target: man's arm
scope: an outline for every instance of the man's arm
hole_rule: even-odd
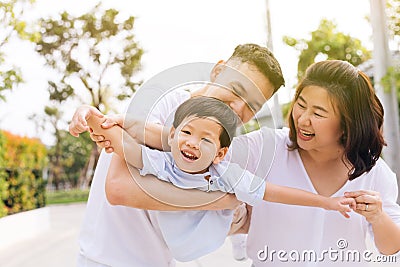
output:
[[[181,189],[167,182],[162,181],[151,175],[141,176],[136,168],[128,167],[123,159],[114,153],[111,161],[106,181],[106,193],[108,201],[113,205],[120,205],[149,210],[210,210],[233,209],[241,203],[233,195],[220,192],[212,192],[208,193],[195,189]]]

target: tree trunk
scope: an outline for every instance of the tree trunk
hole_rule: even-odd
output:
[[[78,185],[81,189],[86,189],[90,187],[93,177],[95,169],[97,165],[98,160],[100,153],[96,143],[93,143],[93,145],[90,156],[84,168],[81,173],[79,178]]]

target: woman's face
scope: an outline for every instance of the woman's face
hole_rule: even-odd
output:
[[[326,89],[318,86],[308,86],[303,89],[294,105],[292,115],[294,122],[297,135],[297,142],[300,148],[307,151],[331,151],[332,148],[336,150],[341,147],[339,140],[343,133],[343,132],[340,126],[340,116],[334,102],[330,97]]]

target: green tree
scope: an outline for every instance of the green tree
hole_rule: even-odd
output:
[[[77,105],[76,101],[71,104],[72,100],[78,100],[82,104],[90,104],[105,114],[111,109],[115,100],[119,101],[131,96],[140,83],[134,81],[134,74],[139,70],[141,57],[144,52],[135,41],[134,31],[134,17],[123,18],[118,11],[113,9],[103,10],[99,4],[86,14],[76,17],[64,12],[54,19],[43,19],[39,21],[41,37],[36,43],[36,51],[45,59],[46,65],[54,72],[53,79],[49,81],[49,92],[52,103],[48,108],[48,115],[58,122],[53,123],[57,143],[62,142],[57,135],[59,122],[62,118],[62,107],[70,108]],[[92,151],[86,167],[87,172],[92,173],[98,158],[98,149],[93,142]],[[81,183],[89,185],[91,178],[85,181],[86,172],[82,172]]]
[[[389,37],[398,47],[397,51],[400,50],[400,0],[387,0],[387,6],[386,13],[388,17],[388,23]],[[383,85],[385,88],[389,88],[394,85],[397,90],[397,95],[398,99],[399,109],[400,111],[400,53],[398,51],[397,57],[392,59],[396,62],[393,62],[394,67],[392,67],[388,70],[388,74],[385,78],[384,76]]]
[[[50,160],[49,169],[49,177],[48,184],[54,186],[57,191],[60,187],[67,188],[74,188],[78,187],[78,181],[90,155],[93,143],[88,133],[82,134],[78,139],[70,135],[68,131],[63,130],[59,130],[57,134],[59,138],[60,142],[57,142],[55,146],[51,147],[48,152]]]
[[[24,13],[33,5],[34,1],[22,0],[7,0],[3,1],[0,1],[0,26],[1,30],[0,39],[0,100],[5,101],[6,99],[4,93],[6,90],[10,90],[14,88],[23,81],[22,78],[21,73],[18,67],[10,65],[7,61],[7,57],[4,52],[4,47],[9,44],[12,38],[16,36],[24,40],[34,40],[37,38],[37,34],[28,33],[27,28],[27,24],[23,19]]]
[[[400,0],[387,0],[387,6],[386,13],[388,17],[388,27],[390,38],[394,40],[397,44],[399,47],[400,45]]]
[[[298,78],[302,77],[307,67],[313,63],[314,63],[317,57],[322,57],[325,59],[334,59],[345,60],[356,66],[367,60],[371,57],[371,53],[366,48],[362,46],[361,41],[358,39],[337,31],[337,27],[335,23],[329,20],[323,19],[320,24],[317,30],[311,32],[311,40],[300,39],[296,39],[292,37],[286,36],[282,39],[286,44],[296,49],[300,52],[298,64]]]

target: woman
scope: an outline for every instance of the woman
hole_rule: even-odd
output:
[[[233,145],[239,152],[250,143],[263,144],[249,155],[246,168],[256,173],[258,164],[264,161],[256,156],[271,150],[269,140],[276,139],[274,160],[267,175],[268,182],[301,189],[327,196],[339,196],[344,194],[349,197],[354,197],[357,202],[356,212],[347,220],[331,212],[313,208],[292,206],[265,202],[256,204],[253,208],[248,237],[248,255],[253,261],[253,266],[279,266],[288,264],[296,266],[358,265],[362,266],[375,259],[367,249],[365,240],[368,231],[373,236],[376,247],[383,254],[394,254],[400,250],[400,208],[397,203],[397,184],[395,175],[380,157],[384,142],[381,129],[383,121],[383,109],[367,76],[345,61],[329,60],[316,63],[309,67],[304,78],[299,84],[289,115],[289,129],[276,130],[266,129],[248,134],[245,138],[238,137]]]

